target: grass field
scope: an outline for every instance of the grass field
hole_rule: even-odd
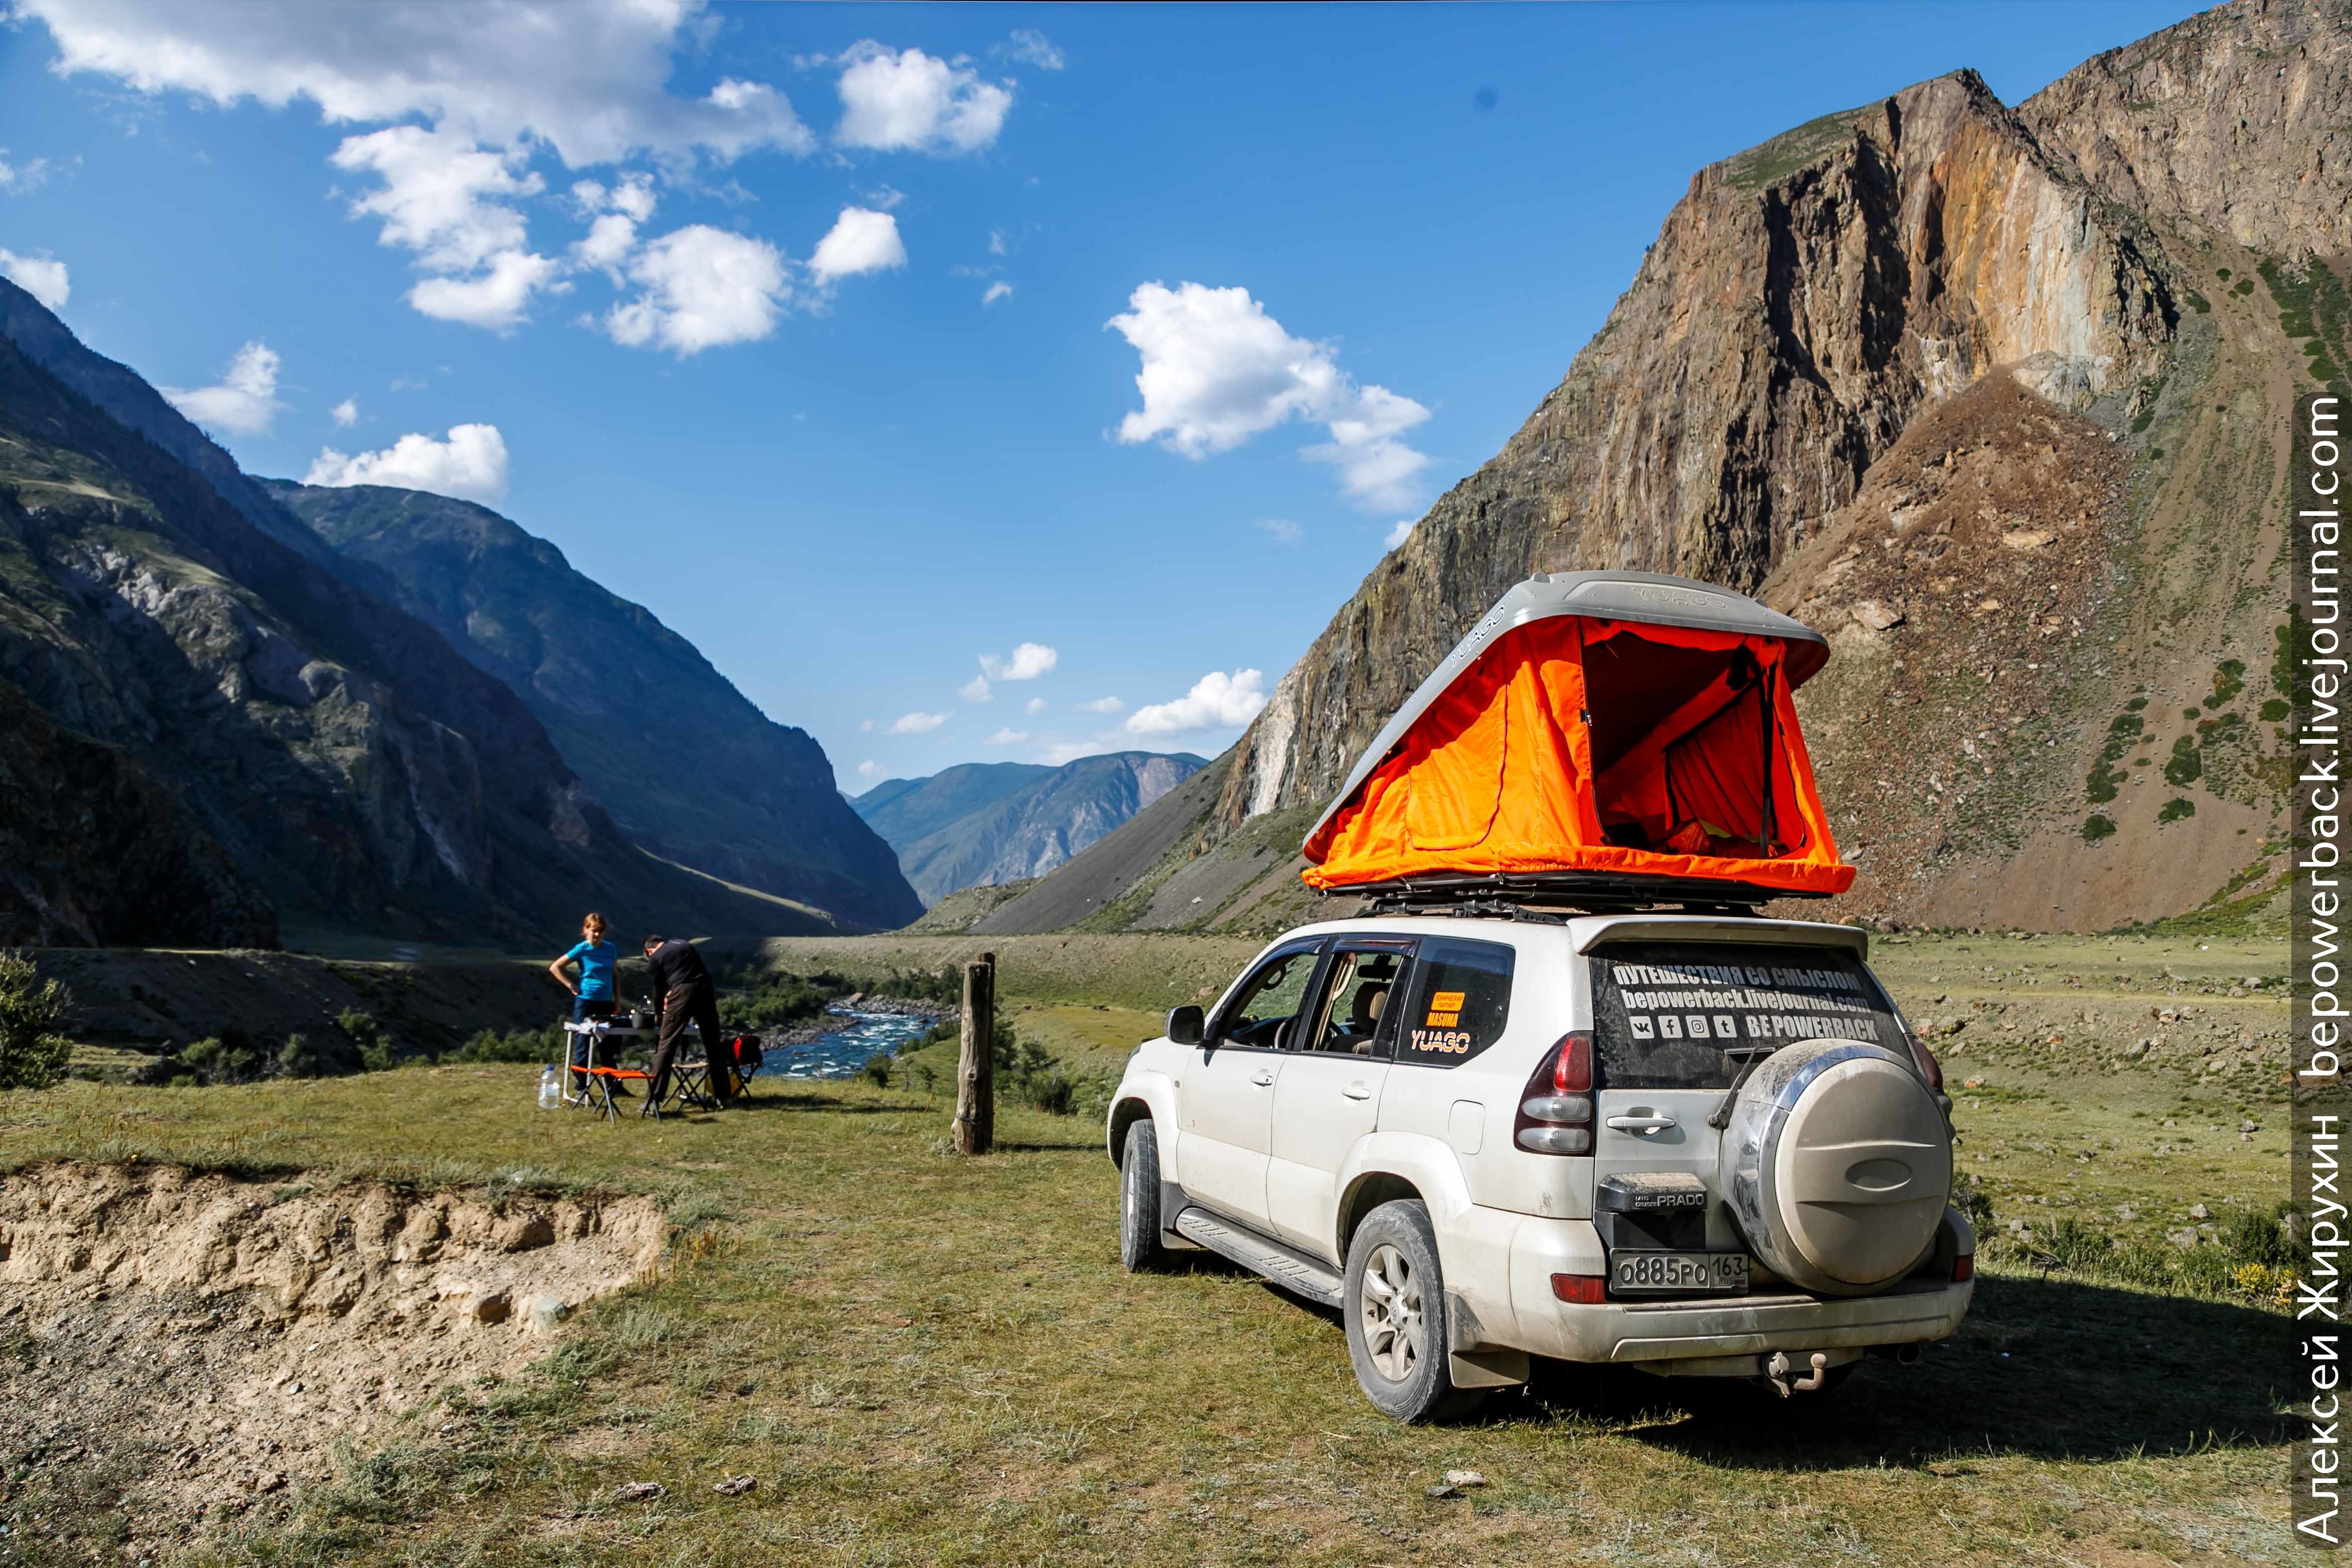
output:
[[[196,1560],[210,1563],[2128,1563],[2285,1561],[2292,1552],[2278,1503],[2289,1320],[2252,1301],[2158,1294],[2010,1262],[1987,1268],[1965,1331],[1908,1370],[1873,1364],[1831,1399],[1781,1403],[1740,1390],[1570,1375],[1502,1400],[1470,1426],[1406,1430],[1378,1418],[1355,1390],[1337,1320],[1213,1261],[1140,1279],[1117,1268],[1114,1177],[1092,1122],[1003,1110],[997,1154],[966,1162],[943,1153],[944,1101],[861,1082],[772,1089],[740,1112],[613,1129],[535,1109],[530,1068],[442,1067],[335,1080],[190,1090],[68,1087],[0,1099],[0,1159],[19,1170],[58,1155],[394,1176],[438,1185],[551,1184],[660,1193],[679,1227],[667,1275],[591,1308],[555,1352],[517,1380],[456,1389],[265,1534],[227,1526]],[[2002,1214],[2171,1228],[2189,1205],[2267,1204],[2284,1186],[2284,1161],[2256,1039],[2284,1024],[2284,1005],[2242,984],[2279,962],[2261,944],[1957,938],[1882,946],[1874,958],[1914,1016],[1967,1020],[1942,1041],[1958,1096],[1962,1161]],[[1006,1000],[1021,1030],[1078,1064],[1112,1063],[1154,1026],[1156,984],[1191,987],[1226,955],[1176,947],[1148,959],[1007,967]],[[86,1562],[106,1521],[28,1538],[45,1483],[18,1470],[0,1504],[19,1561]],[[1453,1500],[1426,1495],[1450,1468],[1483,1470],[1489,1485]],[[639,1479],[668,1489],[656,1502],[617,1503],[612,1489]],[[730,1499],[709,1488],[740,1472],[759,1485]],[[2168,1043],[2131,1058],[2122,1048],[2156,1032]]]

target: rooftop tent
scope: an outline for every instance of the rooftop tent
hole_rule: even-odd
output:
[[[1733,896],[1832,895],[1850,887],[1855,872],[1839,860],[1792,705],[1791,692],[1828,661],[1826,639],[1797,622],[1730,590],[1670,575],[1581,571],[1534,577],[1510,589],[1410,699],[1369,747],[1303,846],[1308,884],[1332,889],[1457,875],[1518,876],[1710,884]]]

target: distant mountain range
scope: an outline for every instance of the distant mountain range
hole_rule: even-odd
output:
[[[370,543],[346,556],[123,366],[90,352],[26,291],[0,279],[0,943],[275,945],[280,922],[475,946],[545,947],[598,906],[630,929],[784,933],[901,923],[919,908],[885,846],[829,790],[830,766],[807,737],[769,724],[657,622],[570,574],[558,554],[489,514],[451,519],[452,503],[380,491],[321,525]],[[559,713],[575,763],[542,724],[520,598],[551,594],[583,622],[581,685],[709,721],[703,749],[727,770],[698,797],[649,761],[635,771],[597,751],[598,731]],[[767,815],[767,835],[745,828],[738,859],[709,853],[743,821],[712,798],[740,787],[745,768],[781,774],[740,812]],[[516,624],[511,644],[451,639],[435,621],[467,603]],[[631,819],[659,825],[651,854],[609,812],[589,773],[610,784]],[[425,536],[411,548],[390,538],[396,514]]]
[[[1081,758],[1059,768],[1011,763],[964,764],[925,778],[887,780],[848,803],[896,850],[908,879],[928,905],[962,888],[1013,882],[1050,873],[1167,795],[1206,764],[1199,756],[1131,752]]]

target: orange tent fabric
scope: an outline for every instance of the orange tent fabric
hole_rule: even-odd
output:
[[[1357,887],[1431,873],[1540,873],[1583,870],[1721,880],[1794,894],[1838,894],[1852,886],[1855,869],[1839,861],[1793,707],[1784,643],[1776,637],[1557,615],[1517,626],[1498,638],[1423,712],[1389,754],[1306,843],[1307,882],[1320,888]]]

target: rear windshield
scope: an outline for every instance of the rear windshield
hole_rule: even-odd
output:
[[[1626,942],[1603,945],[1591,955],[1595,1046],[1602,1089],[1727,1089],[1748,1057],[1797,1040],[1826,1037],[1873,1042],[1904,1056],[1908,1048],[1886,996],[1856,955],[1833,948],[1759,943]]]

